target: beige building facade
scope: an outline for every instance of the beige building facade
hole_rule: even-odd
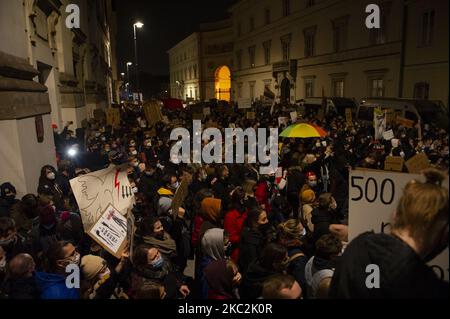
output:
[[[232,99],[246,98],[257,99],[262,97],[266,88],[273,92],[279,99],[291,102],[310,97],[344,97],[353,98],[357,101],[365,97],[389,97],[422,98],[440,101],[448,107],[448,0],[382,0],[369,2],[362,0],[241,0],[230,8],[233,51],[231,74],[232,82]],[[380,9],[380,29],[369,29],[366,25],[366,6],[370,3],[376,3]],[[198,56],[199,63],[206,58]]]
[[[114,3],[110,0],[38,0],[0,0],[0,143],[4,146],[0,154],[0,159],[3,164],[0,168],[0,182],[9,181],[15,185],[19,195],[36,192],[41,167],[47,164],[56,165],[56,156],[53,138],[52,123],[61,129],[67,121],[74,121],[71,130],[82,126],[82,121],[93,116],[94,109],[108,107],[113,102],[118,100],[118,84],[115,65],[115,42],[114,28],[110,27],[114,22]],[[80,10],[80,28],[67,28],[66,19],[71,12],[65,12],[68,4],[76,4]]]
[[[208,100],[220,97],[225,100],[228,95],[231,99],[231,72],[233,60],[233,48],[231,20],[224,20],[216,23],[202,24],[199,31],[190,35],[168,51],[170,68],[170,91],[172,97],[181,99],[204,100]],[[228,74],[228,79],[218,79],[221,74]]]

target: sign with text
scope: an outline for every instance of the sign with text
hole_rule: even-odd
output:
[[[111,205],[123,215],[126,215],[128,209],[133,205],[135,201],[131,186],[127,177],[127,173],[126,166],[122,167],[117,167],[112,165],[106,169],[101,170],[80,176],[70,180],[70,184],[79,207],[82,220],[85,230],[89,230],[100,217],[107,207]]]
[[[252,104],[252,100],[249,98],[239,98],[238,101],[238,108],[240,109],[244,109],[251,108]]]
[[[402,172],[404,163],[404,161],[403,157],[399,156],[387,156],[385,160],[384,166],[384,170],[389,171],[393,171]]]
[[[350,172],[349,185],[349,241],[361,234],[368,231],[390,233],[390,227],[393,214],[397,207],[397,204],[402,195],[404,188],[408,182],[415,180],[424,181],[423,175],[388,172],[382,171],[354,170]],[[449,254],[448,248],[429,263],[439,276],[448,280]],[[448,189],[449,182],[447,178],[443,185]]]
[[[390,140],[394,138],[394,133],[392,129],[389,130],[384,132],[383,135],[384,140]]]
[[[117,258],[120,258],[122,253],[126,246],[128,229],[127,226],[127,218],[123,216],[120,212],[111,205],[109,205],[104,212],[90,230],[89,229],[88,235],[109,252]]]

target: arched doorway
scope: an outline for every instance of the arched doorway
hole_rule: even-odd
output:
[[[231,73],[230,69],[226,66],[221,66],[216,70],[215,75],[215,95],[217,100],[223,100],[229,102],[230,102],[231,98]]]
[[[286,78],[284,78],[281,83],[281,101],[286,103],[290,101],[290,81]]]

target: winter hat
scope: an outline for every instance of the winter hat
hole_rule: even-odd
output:
[[[218,221],[220,217],[221,201],[220,199],[212,198],[205,198],[201,203],[201,210],[203,213],[205,217],[212,221]]]
[[[16,194],[16,190],[14,186],[10,183],[8,182],[1,184],[0,189],[0,196],[1,198],[5,198],[7,194],[13,193]]]
[[[302,203],[307,204],[313,203],[316,197],[316,196],[313,190],[309,189],[307,189],[301,193],[301,197]]]
[[[399,139],[392,139],[391,142],[392,147],[395,148],[399,146]]]
[[[105,260],[103,258],[93,255],[86,255],[82,257],[81,262],[81,270],[83,275],[86,280],[91,280],[100,273],[100,272],[106,264]]]

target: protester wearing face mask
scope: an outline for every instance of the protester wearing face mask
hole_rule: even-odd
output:
[[[0,245],[2,248],[6,257],[6,262],[10,261],[13,257],[21,253],[28,253],[31,251],[31,247],[27,244],[26,239],[16,232],[17,230],[13,219],[6,217],[0,217]]]
[[[277,228],[278,232],[278,237],[277,242],[281,245],[287,248],[290,260],[290,264],[288,269],[288,273],[294,276],[296,280],[302,287],[306,287],[305,271],[305,266],[308,260],[306,245],[306,230],[298,220],[294,219],[291,219],[283,223],[279,224]]]
[[[229,240],[228,235],[223,229],[217,228],[212,228],[205,232],[204,236],[202,238],[201,242],[202,258],[196,273],[196,277],[200,285],[200,291],[199,298],[206,299],[208,295],[208,287],[206,279],[204,273],[204,269],[213,261],[221,260],[227,258],[226,253],[229,253]]]
[[[320,193],[317,175],[312,171],[308,171],[305,175],[305,183],[302,187],[299,194],[300,194],[300,199],[302,195],[306,190],[311,190],[315,192],[316,194]]]
[[[34,223],[31,234],[32,241],[33,251],[37,252],[41,252],[47,250],[50,244],[55,241],[57,236],[56,232],[56,228],[58,223],[55,206],[50,198],[42,195],[39,199],[39,202],[37,210],[38,214],[38,222]]]
[[[158,218],[146,218],[142,220],[140,229],[139,234],[142,238],[142,242],[153,247],[157,248],[162,255],[167,258],[174,262],[177,255],[177,248],[175,242],[170,235],[165,231],[160,219]]]
[[[16,199],[16,190],[14,186],[10,183],[3,183],[0,187],[0,217],[10,217],[12,209],[15,204],[19,203],[19,200]]]
[[[128,296],[118,286],[121,280],[120,276],[128,261],[128,252],[125,251],[116,267],[112,271],[108,266],[107,262],[103,258],[93,255],[87,255],[82,257],[80,267],[83,278],[83,285],[82,299],[128,299]]]
[[[318,240],[321,236],[325,234],[329,234],[330,230],[330,225],[340,223],[339,219],[336,213],[337,204],[331,193],[324,193],[319,196],[318,201],[318,206],[312,212],[312,216],[311,220],[314,225],[313,240],[314,242]]]
[[[74,265],[79,266],[80,262],[80,255],[71,243],[62,241],[58,241],[51,244],[49,248],[44,253],[45,258],[44,265],[45,272],[36,272],[36,278],[39,288],[41,291],[41,299],[79,299],[79,290],[76,288],[69,288],[66,284],[66,276],[70,275],[74,271],[68,272],[65,271],[71,268],[67,266]]]
[[[330,295],[337,298],[434,298],[449,298],[449,284],[438,278],[436,273],[426,264],[448,247],[449,220],[448,207],[448,190],[441,185],[446,176],[441,172],[434,169],[428,169],[423,172],[426,182],[412,181],[407,184],[399,201],[392,219],[391,234],[367,232],[352,240],[347,247],[337,268],[331,284]],[[365,279],[368,275],[365,271],[368,264],[377,264],[381,274],[379,289],[369,289],[365,284]]]
[[[256,299],[262,296],[262,290],[264,281],[265,281],[272,276],[279,274],[286,274],[289,264],[289,257],[286,248],[278,244],[273,243],[266,246],[262,252],[261,257],[252,263],[250,265],[247,271],[243,277],[242,283],[239,289],[239,292],[242,299]]]
[[[161,174],[159,170],[154,162],[146,162],[145,169],[140,175],[138,186],[140,191],[146,198],[150,203],[157,192],[161,178]]]
[[[41,168],[41,174],[39,179],[38,194],[43,195],[51,196],[52,199],[55,205],[57,210],[63,210],[64,208],[63,193],[61,188],[56,181],[56,171],[51,165],[47,165]]]
[[[254,209],[248,212],[246,221],[240,240],[240,250],[238,263],[241,273],[245,274],[250,264],[255,261],[259,257],[262,250],[265,246],[267,241],[267,233],[271,226],[269,223],[266,212],[260,209]]]
[[[133,259],[134,272],[132,276],[132,290],[135,291],[139,290],[144,284],[149,282],[164,285],[166,293],[166,299],[185,298],[190,294],[190,290],[184,282],[184,278],[181,272],[177,271],[173,266],[172,263],[161,254],[158,249],[147,245],[140,245],[134,250]]]

